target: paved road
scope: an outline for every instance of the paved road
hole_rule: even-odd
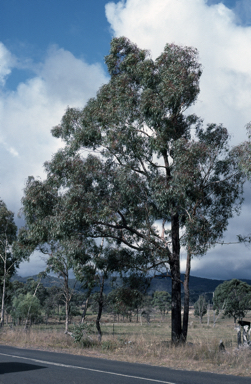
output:
[[[156,367],[140,364],[134,364],[94,358],[57,353],[14,348],[6,346],[0,346],[0,384],[53,384],[57,383],[64,384],[149,384],[221,384],[226,383],[233,384],[251,384],[251,378],[242,378],[233,376],[219,375],[207,373],[179,371],[161,367]]]

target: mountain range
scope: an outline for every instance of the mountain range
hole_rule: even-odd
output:
[[[190,276],[190,298],[191,302],[195,302],[201,294],[205,294],[208,300],[212,300],[213,293],[218,285],[223,283],[226,280],[220,280],[212,279]],[[171,293],[171,279],[164,274],[158,274],[153,277],[147,290],[146,294],[152,295],[156,291],[166,291]],[[62,285],[62,280],[54,276],[49,275],[42,279],[42,283],[45,287],[58,286]],[[76,291],[81,292],[85,292],[80,283],[74,279],[69,279],[69,283],[70,287],[74,287]],[[24,283],[30,278],[37,280],[39,275],[30,276],[26,277],[22,277],[18,275],[14,275],[11,279],[12,281],[17,280]],[[104,292],[106,295],[114,288],[111,286],[111,282],[108,278],[105,283]],[[251,280],[244,279],[242,280],[246,282],[251,286]],[[121,279],[118,278],[117,285],[121,285],[122,283]],[[184,280],[184,274],[181,274],[181,279]],[[182,287],[182,297],[183,295],[183,285]],[[96,291],[99,289],[97,287]]]

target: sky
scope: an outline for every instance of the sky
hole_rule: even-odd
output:
[[[26,180],[31,175],[44,178],[43,165],[62,145],[61,141],[52,137],[50,131],[53,126],[59,124],[67,106],[82,108],[90,97],[94,96],[101,85],[110,80],[104,62],[104,56],[109,53],[110,42],[113,37],[125,36],[141,48],[150,50],[154,59],[160,55],[166,43],[172,43],[196,47],[199,52],[199,59],[202,64],[203,72],[200,84],[201,91],[197,102],[189,112],[193,112],[204,119],[205,123],[222,123],[231,133],[231,145],[236,145],[247,139],[245,126],[251,119],[251,0],[130,0],[109,2],[105,0],[1,0],[0,5],[0,197],[15,214],[15,219],[18,226],[24,225],[24,220],[17,217]],[[204,257],[192,259],[191,275],[219,279],[243,278],[251,279],[251,249],[243,245],[220,245],[211,249]],[[245,187],[245,200],[240,216],[230,220],[225,236],[225,242],[235,241],[237,234],[250,234],[251,187],[248,183]],[[36,274],[45,268],[45,262],[37,254],[33,254],[28,262],[22,263],[18,272],[22,276],[26,276]],[[181,269],[184,270],[185,260],[181,260]]]

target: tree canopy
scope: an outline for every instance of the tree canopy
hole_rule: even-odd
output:
[[[27,250],[24,251],[20,245],[17,241],[17,227],[14,220],[14,213],[8,209],[5,203],[0,199],[0,268],[1,290],[1,320],[0,325],[2,326],[4,323],[5,299],[6,293],[6,287],[8,283],[10,278],[15,272],[21,261],[28,256]]]
[[[240,321],[247,313],[251,308],[251,286],[245,282],[241,281],[237,279],[232,279],[221,284],[217,287],[214,293],[213,304],[214,308],[219,312],[220,309],[223,309],[225,316],[233,317],[235,323],[238,317]]]
[[[204,128],[202,122],[197,116],[188,114],[187,110],[195,102],[198,95],[201,70],[196,49],[167,43],[162,54],[154,61],[148,52],[140,49],[125,37],[112,39],[110,53],[105,59],[111,77],[109,83],[102,86],[95,97],[89,100],[82,110],[68,108],[59,125],[52,129],[52,134],[65,142],[65,147],[57,152],[45,166],[47,177],[43,182],[32,178],[28,179],[23,200],[23,210],[26,217],[27,227],[23,237],[27,242],[46,243],[50,240],[59,241],[64,238],[70,239],[76,259],[81,253],[88,258],[97,239],[104,238],[111,263],[118,268],[133,270],[139,268],[144,271],[161,268],[169,269],[172,280],[172,341],[176,343],[187,338],[188,311],[185,318],[186,326],[181,327],[181,301],[180,250],[182,245],[188,252],[186,279],[186,290],[188,286],[191,256],[204,254],[223,234],[227,227],[228,219],[240,209],[244,176],[238,167],[237,154],[228,148],[229,135],[224,127],[212,124]],[[186,297],[186,312],[189,304],[189,293]]]

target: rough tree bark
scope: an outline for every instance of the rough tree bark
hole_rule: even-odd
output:
[[[98,333],[98,339],[100,343],[102,338],[102,333],[100,325],[100,320],[102,315],[103,305],[103,298],[104,280],[104,276],[102,276],[101,279],[100,291],[98,303],[98,312],[96,320],[96,326]]]
[[[182,333],[181,324],[181,290],[180,267],[180,251],[179,228],[179,217],[177,213],[172,216],[171,222],[172,228],[172,254],[170,257],[170,264],[172,283],[172,312],[171,310],[172,318],[172,343],[177,344],[180,342],[181,337]]]
[[[86,300],[84,302],[84,307],[81,320],[81,323],[83,323],[85,319],[88,305],[89,299],[89,295]]]

